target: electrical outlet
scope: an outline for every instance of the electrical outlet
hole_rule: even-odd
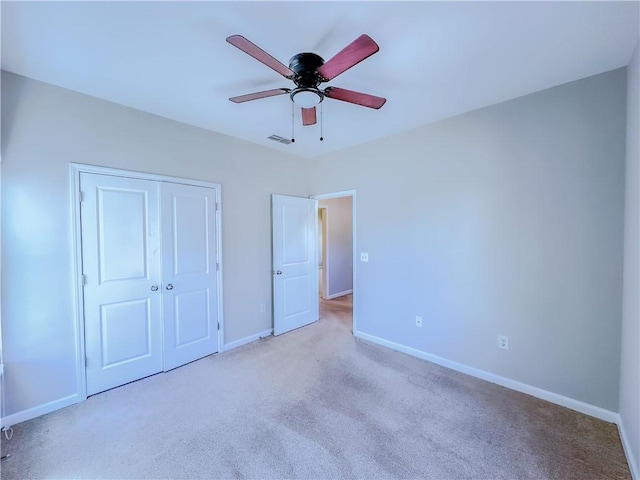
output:
[[[506,350],[509,350],[509,338],[508,336],[504,336],[500,335],[502,336],[498,336],[498,348]]]
[[[416,315],[415,320],[416,327],[422,327],[422,318],[421,316],[417,316]]]
[[[260,311],[261,313],[265,313],[266,311],[266,305],[265,303],[261,303],[260,306]]]
[[[368,253],[362,253],[361,252],[360,257],[361,262],[369,262]]]

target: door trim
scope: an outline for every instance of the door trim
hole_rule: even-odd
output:
[[[357,211],[356,204],[356,189],[330,193],[310,195],[310,198],[318,200],[346,197],[352,197],[352,226],[353,272],[353,277],[352,292],[353,296],[352,311],[352,332],[355,337],[360,333],[357,327],[357,274],[357,252],[356,248],[357,244],[356,211]]]
[[[216,189],[216,215],[215,219],[216,231],[217,263],[220,267],[217,271],[217,315],[219,326],[217,338],[218,352],[222,352],[224,345],[223,291],[222,280],[223,276],[222,253],[221,212],[222,208],[221,199],[221,184],[199,180],[176,177],[76,163],[70,163],[69,175],[72,233],[72,266],[74,290],[73,300],[75,305],[74,314],[74,321],[76,372],[79,402],[86,400],[87,394],[85,358],[86,349],[85,344],[83,292],[82,277],[82,266],[80,198],[80,173],[90,173],[136,179],[150,180],[160,182],[174,183],[212,188]]]
[[[328,290],[327,286],[328,270],[328,265],[326,261],[326,240],[328,233],[327,221],[328,211],[327,207],[318,207],[318,216],[320,220],[319,225],[320,230],[318,235],[319,241],[318,249],[322,252],[320,259],[322,266],[322,275],[319,276],[320,289],[320,298],[326,299]]]

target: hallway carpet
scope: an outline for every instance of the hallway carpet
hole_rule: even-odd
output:
[[[2,454],[11,456],[2,462],[1,479],[83,478],[179,479],[280,478],[317,479],[351,478],[468,479],[629,479],[630,475],[615,426],[575,412],[355,338],[351,335],[350,297],[323,302],[321,321],[277,338],[273,337],[90,397],[87,401],[15,426],[13,440],[2,439]]]

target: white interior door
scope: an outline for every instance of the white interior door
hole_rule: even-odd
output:
[[[80,179],[82,195],[81,214],[83,268],[84,281],[85,343],[87,380],[87,393],[91,395],[161,371],[163,367],[160,276],[160,239],[158,185],[151,181],[82,173]]]
[[[318,278],[316,245],[317,237],[317,200],[273,194],[272,199],[273,286],[274,320],[274,335],[278,335],[314,322],[319,318]]]
[[[218,351],[217,284],[217,264],[218,260],[216,240],[216,189],[163,182],[161,186],[162,210],[163,277],[164,342],[164,369],[168,370]]]

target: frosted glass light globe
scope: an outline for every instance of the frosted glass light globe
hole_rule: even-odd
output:
[[[319,104],[322,100],[321,94],[318,92],[310,90],[297,90],[297,91],[292,92],[291,98],[295,104],[303,108],[311,108]]]

